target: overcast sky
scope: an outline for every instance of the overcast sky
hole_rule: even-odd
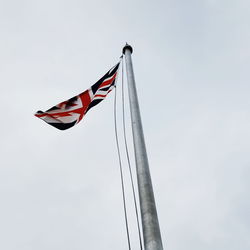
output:
[[[250,103],[249,93],[250,39],[250,0],[202,0],[128,1],[32,0],[0,0],[0,110],[2,115],[0,149],[1,154],[0,175],[0,250],[80,250],[84,249],[121,250],[127,249],[117,154],[115,147],[113,117],[113,92],[99,105],[92,109],[78,125],[67,131],[59,131],[33,116],[38,109],[44,110],[87,89],[118,61],[124,42],[128,42],[134,47],[133,62],[148,153],[164,248],[174,250],[222,250],[250,250]],[[130,225],[133,249],[139,249],[129,183],[125,172]],[[129,110],[127,109],[127,125],[129,130]],[[131,136],[129,136],[131,152],[133,157]]]

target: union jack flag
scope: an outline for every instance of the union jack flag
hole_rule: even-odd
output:
[[[81,121],[84,115],[93,107],[102,101],[107,95],[115,86],[116,79],[120,62],[112,68],[99,80],[92,86],[88,89],[82,93],[66,101],[60,103],[56,105],[44,112],[42,111],[37,111],[35,116],[43,120],[47,123],[61,130],[65,130],[72,127]]]

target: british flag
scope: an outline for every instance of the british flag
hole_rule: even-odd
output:
[[[80,94],[66,101],[60,103],[56,105],[44,112],[42,111],[37,111],[35,116],[43,120],[47,123],[61,130],[65,130],[72,127],[81,121],[84,115],[93,107],[102,101],[107,95],[115,86],[117,76],[120,62],[112,68],[99,80],[92,86],[87,90]]]

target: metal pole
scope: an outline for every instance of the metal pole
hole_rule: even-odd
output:
[[[127,44],[123,49],[123,53],[125,56],[128,85],[128,88],[130,107],[133,136],[133,139],[135,152],[136,166],[138,185],[142,223],[144,243],[145,250],[163,250],[159,225],[155,203],[154,196],[148,162],[146,150],[141,119],[138,100],[132,62],[131,55],[133,51],[132,47]]]

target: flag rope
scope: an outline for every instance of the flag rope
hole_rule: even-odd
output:
[[[123,56],[121,56],[121,66],[122,98],[122,120],[123,138],[125,146],[126,157],[129,170],[130,182],[131,182],[133,197],[134,206],[135,210],[137,227],[140,246],[140,250],[143,250],[142,239],[139,215],[137,202],[135,189],[134,180],[132,172],[131,164],[128,147],[127,138],[126,128],[125,117],[125,102],[124,81],[124,67]],[[117,121],[117,94],[116,83],[115,85],[114,110],[114,114],[115,134],[117,150],[118,154],[120,173],[122,191],[123,205],[125,221],[128,244],[128,246],[129,250],[131,250],[131,246],[129,228],[126,200],[125,191],[124,179],[123,168],[121,159],[121,155],[119,142],[118,138]],[[118,78],[119,77],[117,77],[116,82]]]
[[[116,86],[115,84],[115,89],[114,106],[114,120],[115,134],[117,150],[119,162],[120,174],[122,190],[123,205],[125,221],[127,237],[128,245],[129,250],[131,250],[131,247],[129,229],[128,222],[127,209],[125,195],[124,179],[122,166],[120,149],[119,144],[117,128],[117,107],[116,109],[117,103],[117,93]]]
[[[121,74],[122,74],[121,78],[122,84],[122,115],[123,131],[123,135],[125,146],[126,156],[129,168],[129,172],[132,189],[133,194],[133,198],[136,216],[137,225],[139,240],[140,245],[140,249],[143,250],[142,241],[141,231],[139,217],[137,201],[136,197],[135,190],[134,180],[131,168],[131,163],[128,149],[127,138],[126,128],[125,119],[125,103],[124,84],[124,72],[123,55],[122,57],[122,61],[121,66],[122,70]]]

